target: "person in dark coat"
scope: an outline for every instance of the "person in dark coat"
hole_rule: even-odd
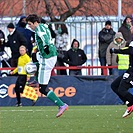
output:
[[[0,67],[3,67],[2,62],[2,56],[4,53],[4,49],[5,39],[5,35],[3,31],[1,29],[0,32]],[[1,72],[0,70],[0,74],[1,76]]]
[[[14,25],[13,23],[9,23],[7,27],[8,31],[9,31],[9,35],[7,37],[8,41],[5,43],[5,46],[10,47],[11,51],[11,67],[17,67],[18,61],[19,55],[20,57],[19,48],[22,44],[23,45],[27,47],[27,43],[26,39],[20,32],[16,30]]]
[[[70,66],[81,66],[85,63],[87,59],[86,55],[83,50],[79,48],[79,44],[78,40],[74,39],[72,42],[71,47],[68,51],[67,50],[64,56],[63,61],[69,65]],[[78,69],[74,70],[69,70],[69,75],[82,75],[81,70],[82,69]]]
[[[5,39],[5,35],[3,31],[1,29],[0,31],[0,54],[2,54],[4,50]]]
[[[121,26],[118,30],[118,32],[121,32],[123,36],[126,41],[131,42],[132,38],[132,17],[133,16],[130,15],[126,16],[126,17],[123,22]]]
[[[25,38],[26,38],[27,42],[27,47],[28,51],[26,52],[30,55],[28,56],[31,56],[31,54],[33,47],[33,42],[35,42],[35,33],[29,29],[26,28],[27,23],[26,22],[26,16],[21,16],[20,20],[19,21],[16,26],[16,30],[17,30],[22,33]]]
[[[98,54],[99,52],[99,57],[100,65],[102,66],[106,66],[107,62],[106,61],[106,52],[107,48],[111,42],[112,42],[115,35],[115,32],[111,26],[111,21],[107,20],[109,21],[106,21],[105,26],[99,33],[99,49]],[[109,70],[109,74],[112,75],[112,72],[110,68]],[[101,75],[103,75],[103,71],[101,68]]]

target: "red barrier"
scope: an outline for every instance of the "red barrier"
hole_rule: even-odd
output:
[[[2,67],[4,68],[0,68],[0,72],[2,70],[14,70],[16,68],[10,67],[12,68],[8,67]]]
[[[61,70],[74,69],[88,69],[88,75],[90,75],[90,70],[93,69],[91,70],[96,69],[103,69],[103,73],[106,77],[108,74],[108,69],[111,68],[119,68],[116,66],[73,66],[65,67],[57,66],[53,68],[57,70]]]
[[[70,69],[68,70],[75,69],[88,69],[88,75],[90,75],[90,70],[93,69],[91,70],[96,69],[103,69],[103,73],[106,77],[108,74],[108,69],[111,68],[117,68],[117,66],[70,66],[66,67],[62,66],[57,66],[53,68],[55,69],[53,70],[65,70]],[[15,68],[3,67],[5,68],[0,68],[0,70],[12,70]],[[55,76],[55,73],[54,74]]]

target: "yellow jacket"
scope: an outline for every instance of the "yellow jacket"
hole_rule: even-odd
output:
[[[18,58],[18,65],[17,66],[13,71],[14,74],[18,72],[18,74],[22,74],[23,75],[24,74],[25,76],[26,73],[24,68],[26,64],[30,62],[31,61],[30,57],[26,54],[22,55]],[[28,74],[27,76],[29,76]]]
[[[129,67],[129,55],[123,54],[118,54],[118,70],[127,70]],[[123,47],[125,48],[121,48],[123,49],[127,49],[129,47]]]

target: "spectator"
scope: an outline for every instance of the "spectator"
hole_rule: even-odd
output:
[[[5,35],[3,31],[1,29],[0,31],[0,55],[2,55],[4,50],[5,39]]]
[[[11,67],[17,67],[18,59],[20,55],[19,50],[19,48],[21,45],[22,44],[26,46],[27,42],[25,38],[20,32],[16,30],[13,23],[9,23],[7,27],[8,31],[9,31],[9,35],[7,37],[8,40],[5,44],[5,46],[10,47],[11,51]]]
[[[56,32],[55,44],[58,52],[57,60],[57,64],[55,65],[60,66],[65,66],[63,60],[64,55],[67,49],[68,41],[68,30],[65,24],[61,24],[57,25],[58,27],[58,28]],[[57,72],[59,73],[57,74],[63,75],[67,75],[66,70],[61,70]]]
[[[56,34],[56,44],[55,42],[56,48],[60,50],[61,48],[61,50],[65,50],[66,51],[67,50],[68,40],[68,30],[65,24],[60,24],[59,23],[58,28],[56,32],[57,36]]]
[[[105,26],[99,33],[99,49],[98,54],[99,52],[99,57],[100,65],[102,66],[106,66],[106,52],[107,48],[109,45],[113,40],[115,33],[111,26],[111,21],[107,20],[109,21],[106,21]],[[103,75],[103,69],[101,69],[101,75]],[[110,69],[108,70],[110,70],[109,72],[110,76],[112,73]]]
[[[0,67],[2,67],[2,64],[1,60],[2,62],[2,57],[1,57],[4,53],[3,54],[4,50],[4,46],[5,40],[5,35],[3,31],[1,29],[0,31]],[[1,70],[0,73],[1,75]]]
[[[115,35],[114,39],[110,44],[107,49],[106,54],[106,58],[108,66],[118,66],[118,64],[116,60],[117,59],[117,55],[115,54],[111,54],[110,51],[111,48],[119,49],[125,47],[126,46],[126,42],[124,38],[123,37],[121,32],[117,32]],[[112,75],[117,75],[118,77],[118,69],[117,68],[113,68],[112,71]]]
[[[4,32],[0,29],[0,49],[1,51],[1,46],[5,43],[5,36]],[[2,49],[3,50],[4,50],[4,46]]]
[[[84,51],[79,48],[79,43],[75,38],[72,42],[71,47],[71,49],[67,51],[66,51],[65,55],[63,59],[65,63],[66,63],[70,66],[80,66],[84,64],[86,62],[87,58],[84,52]],[[69,70],[69,75],[82,75],[81,70],[82,69],[79,69],[75,70]]]
[[[125,40],[129,42],[132,40],[133,29],[132,22],[132,17],[133,16],[130,15],[126,16],[126,17],[123,22],[121,26],[118,30],[118,32],[121,32]]]
[[[16,30],[17,30],[22,33],[25,38],[26,38],[27,42],[27,47],[29,56],[31,56],[31,52],[33,47],[33,43],[35,40],[35,36],[34,32],[29,29],[26,28],[26,23],[27,25],[26,20],[26,16],[21,16],[21,17],[17,25]]]

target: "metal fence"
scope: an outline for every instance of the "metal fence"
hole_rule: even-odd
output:
[[[79,21],[75,22],[57,22],[51,23],[54,30],[57,24],[65,24],[67,26],[68,30],[68,44],[67,48],[68,50],[71,46],[71,43],[73,39],[77,39],[80,43],[80,48],[84,50],[87,56],[87,62],[83,65],[85,66],[89,66],[87,65],[94,66],[99,66],[98,53],[99,44],[98,41],[98,34],[101,29],[105,26],[105,21],[91,21],[93,22],[87,21]],[[9,22],[5,21],[7,22],[2,22],[0,23],[0,27],[4,32],[7,37],[8,32],[7,29],[7,25]],[[116,32],[118,31],[119,23],[118,21],[112,21],[112,27]],[[98,69],[94,69],[91,71],[91,75],[100,75],[100,71]],[[83,75],[87,75],[88,71],[86,70],[84,70],[82,71]],[[16,23],[16,21],[13,22]]]
[[[69,35],[68,40],[68,45],[67,49],[69,49],[71,47],[71,43],[73,39],[77,39],[80,43],[80,48],[83,49],[87,56],[87,62],[83,65],[85,66],[89,66],[87,65],[94,66],[99,66],[98,51],[99,46],[98,35],[99,31],[105,26],[105,21],[99,21],[93,22],[82,21],[78,22],[74,22],[56,23],[52,24],[55,26],[57,24],[65,24],[67,26]],[[116,32],[118,31],[119,23],[118,21],[112,21],[112,27]],[[93,75],[100,75],[101,73],[102,72],[98,69],[93,69],[90,74]],[[83,75],[87,75],[88,72],[87,68],[86,70],[82,70]]]

